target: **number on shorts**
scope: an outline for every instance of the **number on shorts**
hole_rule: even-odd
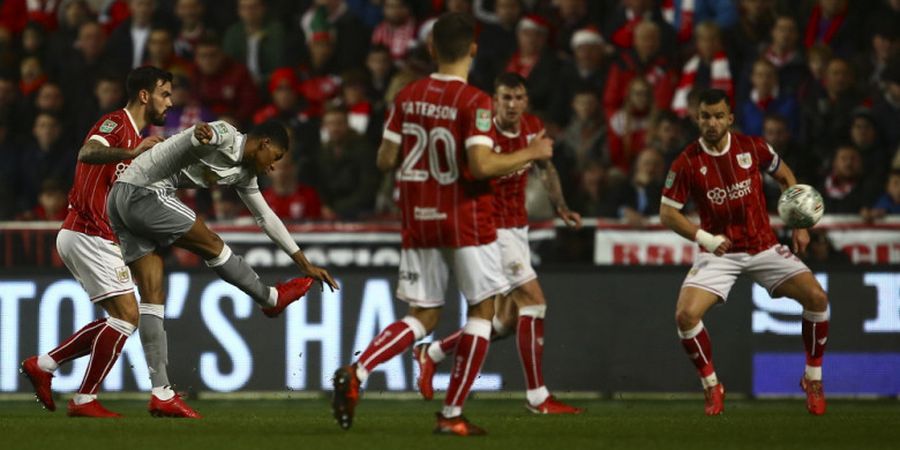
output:
[[[403,134],[408,135],[414,138],[414,143],[411,150],[401,165],[398,177],[398,181],[425,182],[429,177],[429,173],[441,185],[451,184],[458,179],[459,172],[456,159],[455,139],[452,133],[446,127],[436,127],[428,131],[418,124],[410,123],[403,123]],[[428,148],[429,162],[429,170],[413,169]],[[447,169],[442,171],[439,156],[437,143],[442,143],[445,158],[447,162]]]

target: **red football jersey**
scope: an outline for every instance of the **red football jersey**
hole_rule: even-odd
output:
[[[662,194],[662,203],[681,209],[690,197],[697,206],[702,228],[715,236],[720,234],[729,238],[733,244],[729,252],[734,253],[744,252],[754,254],[770,248],[778,242],[770,225],[762,183],[762,169],[772,174],[780,166],[780,158],[762,138],[747,136],[733,132],[728,135],[725,150],[719,154],[713,154],[699,141],[689,144],[673,163],[667,176]]]
[[[520,228],[528,225],[528,217],[525,205],[525,192],[528,176],[528,167],[494,180],[494,195],[495,223],[497,228]],[[494,151],[500,153],[511,153],[522,149],[528,146],[538,132],[544,129],[542,121],[535,116],[525,113],[520,120],[520,128],[518,134],[511,134],[503,131],[496,127],[496,138]]]
[[[494,148],[491,97],[469,85],[461,78],[437,74],[433,74],[427,78],[409,84],[397,96],[384,132],[384,139],[401,145],[401,163],[396,177],[400,192],[399,200],[402,216],[402,235],[404,248],[459,247],[488,244],[496,239],[496,231],[493,220],[493,204],[490,181],[474,179],[469,169],[466,148],[476,145]]]
[[[293,193],[285,196],[278,195],[272,187],[268,188],[262,191],[262,195],[275,214],[285,221],[292,221],[312,219],[317,219],[321,217],[321,203],[320,198],[315,189],[310,186],[299,184]]]
[[[130,164],[130,159],[116,163],[102,164],[93,164],[77,163],[74,182],[68,196],[68,212],[62,228],[94,236],[113,241],[117,240],[108,222],[106,203],[108,193],[115,180]],[[88,134],[84,142],[94,139],[109,147],[133,149],[142,141],[140,132],[131,116],[124,108],[105,115],[98,120]]]

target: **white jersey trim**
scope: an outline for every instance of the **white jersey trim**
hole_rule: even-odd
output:
[[[698,139],[700,146],[704,152],[712,156],[721,156],[726,154],[729,152],[731,143],[731,133],[729,132],[726,136],[726,144],[724,149],[719,153],[713,151],[708,148],[706,144],[702,138]]]
[[[665,196],[661,196],[661,202],[662,204],[670,206],[680,210],[684,207],[684,204],[676,201],[672,199]]]
[[[102,144],[107,147],[111,147],[111,146],[107,139],[102,136],[98,135],[91,135],[88,139],[89,141],[92,140],[96,141]]]
[[[402,136],[398,133],[395,132],[388,129],[384,129],[383,138],[388,141],[399,145],[402,141]]]
[[[482,135],[476,135],[468,137],[465,142],[465,147],[468,148],[478,145],[486,146],[493,149],[494,144],[494,140],[488,136]]]
[[[137,126],[136,123],[127,108],[123,108],[123,110],[128,118],[130,123],[132,126],[135,132],[139,137],[140,135],[140,130]]]

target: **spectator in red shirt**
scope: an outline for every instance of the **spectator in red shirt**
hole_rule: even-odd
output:
[[[696,39],[696,52],[683,66],[679,84],[673,97],[672,108],[676,113],[683,117],[687,114],[688,108],[687,96],[691,90],[712,88],[725,91],[733,103],[734,93],[734,84],[730,64],[727,56],[724,52],[720,30],[714,22],[709,21],[702,23],[696,27],[695,33]]]
[[[548,41],[550,30],[548,22],[540,16],[534,15],[527,15],[521,19],[517,27],[517,38],[518,48],[507,63],[505,71],[517,73],[526,79],[526,88],[529,95],[529,104],[534,113],[549,111],[551,99],[557,88],[556,78],[559,70],[559,62],[554,52],[548,45]]]
[[[313,187],[298,182],[298,173],[292,158],[286,157],[274,164],[274,170],[269,173],[272,183],[270,187],[264,189],[262,193],[266,201],[275,213],[285,222],[292,221],[316,220],[321,218],[321,202],[318,194]]]
[[[205,11],[205,6],[202,0],[177,0],[174,10],[175,15],[179,23],[179,27],[175,36],[175,51],[181,58],[193,59],[196,45],[204,34],[206,29],[203,19]]]
[[[63,221],[67,214],[67,192],[66,188],[62,182],[56,179],[51,178],[44,181],[37,199],[38,203],[35,208],[20,215],[16,220],[47,221]]]
[[[303,112],[306,117],[318,119],[322,116],[326,102],[339,94],[341,81],[334,71],[334,42],[332,34],[328,31],[320,31],[313,34],[310,46],[310,66],[301,66],[298,71],[300,80],[298,90],[307,103]]]
[[[192,79],[195,70],[192,61],[184,59],[176,54],[173,39],[172,32],[165,28],[158,28],[153,29],[150,33],[147,45],[147,57],[146,64],[154,66],[170,72],[176,76],[184,76]]]
[[[384,20],[373,30],[371,45],[384,45],[389,49],[395,62],[400,62],[404,60],[409,49],[416,45],[417,29],[416,21],[411,12],[409,0],[384,0]]]
[[[248,71],[243,65],[228,58],[224,53],[217,37],[210,35],[203,38],[197,45],[195,55],[195,61],[198,71],[196,82],[197,92],[201,103],[207,106],[217,115],[227,114],[233,117],[240,123],[248,123],[259,104],[259,100],[256,88]]]
[[[647,132],[655,116],[656,111],[652,101],[650,84],[642,78],[635,78],[629,83],[625,102],[622,108],[610,117],[607,132],[609,157],[611,164],[625,174],[630,172],[633,160],[644,147]]]
[[[649,82],[653,88],[653,97],[657,108],[661,110],[668,109],[673,96],[677,80],[677,75],[670,65],[668,60],[660,55],[661,34],[659,26],[653,22],[643,21],[634,28],[634,49],[622,51],[617,59],[610,69],[603,98],[604,113],[609,117],[617,111],[622,105],[627,86],[634,77],[640,76]]]

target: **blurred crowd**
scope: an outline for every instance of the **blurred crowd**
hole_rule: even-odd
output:
[[[658,212],[660,193],[668,165],[698,131],[692,118],[698,88],[715,87],[729,92],[740,132],[764,137],[804,182],[820,190],[829,213],[859,214],[869,222],[900,211],[900,0],[283,0],[0,0],[0,220],[62,220],[79,147],[87,131],[101,115],[125,105],[124,77],[130,69],[150,63],[174,73],[173,102],[164,126],[148,129],[150,135],[169,136],[200,121],[226,120],[243,129],[272,118],[282,121],[291,131],[293,149],[264,183],[266,198],[284,221],[392,219],[397,216],[393,178],[377,172],[374,162],[386,114],[398,89],[435,69],[425,44],[435,18],[444,11],[471,13],[478,21],[478,50],[469,81],[490,93],[496,74],[515,71],[527,79],[532,112],[541,117],[556,144],[555,159],[571,208],[587,216],[617,219],[639,227]],[[185,191],[183,200],[211,220],[231,220],[247,215],[234,191]],[[535,219],[551,218],[554,213],[538,179],[528,187],[528,209]],[[775,207],[779,187],[769,179],[770,207]]]

